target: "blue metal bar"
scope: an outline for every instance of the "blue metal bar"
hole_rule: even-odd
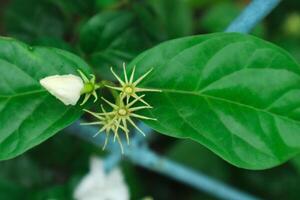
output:
[[[203,191],[207,193],[220,199],[231,200],[257,200],[258,198],[237,190],[231,187],[198,171],[196,171],[188,167],[175,162],[168,159],[160,156],[153,152],[147,149],[143,148],[134,149],[126,155],[132,162],[138,165],[153,171],[155,171],[170,177],[176,180],[191,186],[198,190]]]
[[[253,0],[243,11],[229,26],[225,31],[226,32],[233,32],[248,33],[265,17],[280,3],[280,0]]]
[[[117,166],[120,162],[122,158],[122,155],[120,153],[114,152],[110,154],[109,155],[109,156],[104,159],[104,168],[106,172],[109,172]]]
[[[212,195],[221,199],[232,200],[254,200],[259,199],[250,195],[237,190],[203,174],[199,172],[163,157],[156,154],[144,146],[139,145],[139,142],[130,145],[130,147],[124,146],[124,156],[130,160],[134,163],[138,165],[154,171],[159,172],[172,178],[187,184],[195,188],[208,193]],[[96,137],[92,137],[98,129],[92,126],[80,126],[79,122],[77,122],[72,125],[65,130],[73,135],[81,138],[98,146],[102,145],[104,141],[105,134],[101,134]],[[146,133],[150,133],[151,129],[147,126],[142,123],[140,128]],[[107,150],[111,151],[116,147],[117,143],[110,142],[107,146]],[[138,134],[137,133],[136,138],[143,137]],[[135,141],[140,141],[140,139],[136,139]]]

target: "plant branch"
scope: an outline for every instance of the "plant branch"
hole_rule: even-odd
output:
[[[176,180],[187,184],[195,188],[208,193],[212,195],[221,199],[228,199],[235,200],[239,199],[248,200],[255,200],[259,198],[257,198],[228,186],[217,180],[209,177],[199,172],[168,159],[158,155],[147,148],[147,147],[139,145],[141,143],[137,142],[133,142],[130,147],[126,146],[124,148],[124,156],[128,159],[134,163],[138,165],[146,168],[150,170],[158,172]],[[100,134],[96,137],[92,136],[99,130],[95,127],[91,126],[80,126],[80,122],[76,122],[65,130],[69,133],[85,140],[92,143],[97,146],[101,146],[105,139],[105,134]],[[139,126],[147,135],[153,130],[144,124],[140,123]],[[110,142],[107,146],[107,150],[110,151],[115,152],[116,146],[118,144]],[[113,164],[118,161],[118,157],[113,157],[111,157],[112,163]],[[134,141],[139,141],[139,137],[144,137],[139,134],[135,134],[137,139]]]

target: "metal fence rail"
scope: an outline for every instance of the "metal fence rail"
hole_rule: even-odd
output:
[[[176,180],[191,186],[201,191],[203,191],[219,199],[234,200],[253,200],[258,198],[236,189],[197,171],[170,160],[169,159],[158,155],[147,147],[147,143],[143,137],[136,134],[132,141],[131,147],[124,147],[124,156],[134,163],[145,168],[158,172]],[[248,33],[266,16],[280,3],[280,0],[253,0],[235,20],[230,25],[225,31],[228,32],[235,32]],[[78,121],[66,129],[66,131],[98,146],[104,143],[105,134],[100,134],[96,137],[92,137],[97,131],[96,127],[88,126],[80,126]],[[106,149],[112,152],[107,158],[105,162],[107,170],[109,170],[118,164],[122,157],[118,148],[118,144],[113,143],[109,143]],[[147,137],[152,131],[149,127],[142,123],[138,124],[142,130],[146,133]]]

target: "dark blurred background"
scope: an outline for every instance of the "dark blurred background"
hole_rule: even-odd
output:
[[[0,35],[16,38],[29,44],[55,47],[68,50],[84,58],[93,68],[99,77],[111,79],[107,68],[111,65],[119,66],[123,61],[128,62],[141,52],[163,41],[188,35],[210,33],[223,31],[249,2],[249,0],[98,0],[0,0]],[[104,156],[105,152],[62,131],[52,138],[24,154],[14,159],[0,162],[0,199],[6,200],[23,199],[37,200],[41,199],[71,199],[74,189],[83,176],[88,172],[90,155]],[[159,153],[228,184],[252,194],[267,199],[276,199],[295,200],[300,199],[300,156],[280,166],[271,169],[260,171],[251,171],[237,168],[227,163],[202,146],[191,141],[185,140],[179,140],[161,135],[156,133],[150,144],[151,148]],[[155,199],[183,199],[187,200],[200,199],[214,199],[214,198],[168,178],[136,166],[125,160],[120,163],[130,190],[131,199],[139,199],[149,195]],[[300,0],[285,0],[260,24],[255,28],[251,34],[277,44],[287,50],[299,61],[300,57]],[[95,46],[88,46],[86,40],[94,41]],[[97,28],[90,28],[91,23]]]

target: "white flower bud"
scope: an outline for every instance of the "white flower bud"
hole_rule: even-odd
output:
[[[54,96],[61,101],[66,105],[76,105],[76,104],[79,99],[81,94],[80,93],[84,86],[83,80],[79,77],[71,74],[67,75],[59,75],[49,76],[44,78],[40,80],[40,84],[46,89]]]

